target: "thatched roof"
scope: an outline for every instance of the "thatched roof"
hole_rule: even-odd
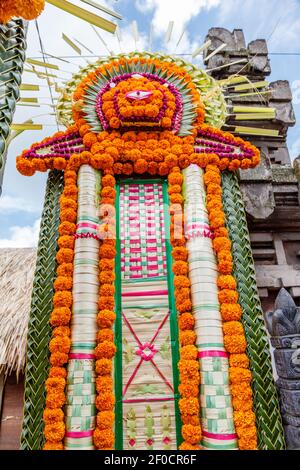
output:
[[[4,371],[8,373],[15,370],[17,374],[24,369],[26,351],[27,331],[31,299],[31,294],[36,258],[36,250],[31,248],[8,249],[0,249],[0,372]]]

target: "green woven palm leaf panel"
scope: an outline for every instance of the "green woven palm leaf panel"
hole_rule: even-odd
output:
[[[10,128],[18,99],[20,95],[20,87],[24,61],[25,61],[26,39],[26,24],[21,20],[10,21],[7,25],[0,24],[0,195],[1,191],[8,141],[10,132]]]
[[[51,171],[48,178],[41,224],[37,257],[37,261],[32,294],[32,298],[27,345],[27,357],[25,387],[23,428],[21,438],[21,449],[36,450],[42,449],[44,441],[43,434],[43,412],[45,405],[45,391],[44,384],[48,374],[49,366],[49,351],[48,347],[51,335],[51,328],[49,320],[53,305],[52,301],[54,292],[53,285],[56,273],[56,260],[58,229],[60,218],[60,210],[59,199],[63,189],[63,173],[58,171]]]
[[[243,315],[242,319],[248,344],[247,350],[253,377],[252,383],[254,403],[257,421],[259,449],[277,450],[285,449],[285,442],[277,393],[273,377],[270,353],[266,330],[264,325],[263,314],[258,292],[254,264],[242,195],[237,177],[233,172],[224,172],[222,176],[223,192],[223,205],[233,249],[234,271],[238,286],[239,300],[243,310]]]

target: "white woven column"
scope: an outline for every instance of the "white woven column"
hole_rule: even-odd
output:
[[[92,437],[95,426],[95,418],[96,414],[95,403],[96,393],[95,389],[94,350],[96,345],[97,325],[96,320],[98,309],[99,275],[98,271],[99,251],[99,242],[97,236],[100,184],[100,172],[87,165],[82,165],[79,171],[78,178],[78,186],[79,192],[78,197],[77,238],[75,242],[75,248],[73,282],[73,313],[71,327],[71,349],[68,367],[68,378],[66,416],[66,427],[65,450],[90,450],[94,449]]]
[[[185,201],[185,235],[187,239],[187,247],[189,255],[189,277],[190,275],[193,311],[196,323],[195,327],[201,376],[201,386],[200,391],[202,432],[203,436],[202,447],[209,449],[237,449],[237,443],[233,421],[233,413],[229,385],[228,360],[224,345],[222,327],[222,321],[219,309],[217,281],[218,272],[213,248],[206,207],[206,195],[203,177],[203,170],[195,165],[190,165],[184,172],[184,181],[183,194]]]

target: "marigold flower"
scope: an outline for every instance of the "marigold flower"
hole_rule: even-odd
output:
[[[62,336],[66,336],[70,337],[71,333],[70,328],[67,326],[58,326],[54,328],[53,327],[52,335],[53,333],[53,337]]]
[[[101,359],[103,358],[112,359],[115,354],[116,350],[116,347],[113,342],[105,341],[103,342],[98,344],[96,348],[95,349],[95,353],[96,359]]]
[[[238,294],[236,290],[229,289],[225,289],[220,291],[219,290],[218,297],[219,301],[221,304],[224,303],[237,303],[238,299]]]
[[[115,272],[111,270],[112,271],[101,271],[99,275],[99,279],[102,285],[103,284],[108,284],[114,282],[115,278]]]
[[[54,307],[71,307],[72,303],[72,293],[68,291],[59,291],[54,294],[53,301]]]
[[[187,275],[188,271],[188,263],[183,261],[176,261],[173,263],[172,270],[175,275]]]
[[[178,367],[180,374],[180,381],[183,383],[187,381],[188,380],[199,380],[200,377],[199,372],[199,365],[198,361],[192,360],[183,360],[181,359],[178,363]]]
[[[96,361],[95,366],[96,373],[99,375],[106,375],[111,373],[112,369],[112,361],[108,359],[101,359]]]
[[[169,174],[168,179],[169,185],[179,185],[181,186],[183,182],[183,177],[181,173],[177,172],[173,172]]]
[[[55,391],[47,393],[46,398],[46,407],[50,409],[53,409],[62,408],[66,401],[66,398],[64,392],[60,391]]]
[[[190,380],[179,385],[178,389],[181,396],[185,398],[197,397],[198,399],[199,393],[199,385],[197,381],[194,381]],[[188,424],[193,424],[191,423],[185,423]],[[200,423],[195,423],[198,424]]]
[[[100,248],[99,253],[100,254],[100,258],[103,258],[114,259],[116,255],[116,251],[115,247],[103,244]]]
[[[93,440],[96,448],[101,449],[110,449],[113,447],[114,443],[114,434],[112,430],[108,428],[109,429],[102,429],[96,428],[93,435]]]
[[[221,289],[229,289],[234,290],[237,288],[237,284],[235,278],[231,275],[221,275],[218,277],[217,284],[220,290]]]
[[[49,349],[51,353],[61,353],[66,354],[69,352],[71,344],[70,338],[66,337],[58,336],[53,338],[52,338],[49,344]]]
[[[190,313],[185,312],[180,315],[178,319],[178,322],[180,330],[193,330],[195,324],[195,320],[193,315]]]
[[[103,296],[99,298],[98,305],[100,310],[106,309],[109,310],[113,310],[115,301],[113,296]]]
[[[179,408],[182,415],[198,415],[200,407],[198,398],[193,397],[190,397],[186,398],[181,398],[178,403],[179,404]],[[183,382],[183,386],[187,383],[193,382],[195,388],[195,383],[198,383],[195,381],[190,381],[188,380]]]
[[[197,338],[196,333],[192,330],[186,330],[184,331],[180,331],[179,333],[179,337],[181,346],[184,346],[191,345],[195,344]]]
[[[50,322],[53,327],[62,326],[68,325],[70,321],[71,317],[71,312],[70,308],[66,307],[58,307],[53,310],[51,315]]]
[[[216,237],[213,241],[213,245],[214,249],[217,253],[221,251],[222,250],[230,251],[231,249],[231,244],[230,240],[226,237]]]
[[[55,281],[54,283],[54,287],[56,291],[71,290],[72,288],[72,283],[73,285],[72,278],[70,277],[58,276]]]
[[[64,450],[63,443],[61,442],[56,442],[46,441],[46,443],[44,445],[43,450],[47,451],[56,450]]]
[[[195,346],[191,345],[187,345],[180,348],[180,358],[183,359],[192,360],[196,360],[198,356],[198,350]]]
[[[112,378],[108,375],[106,376],[98,376],[96,379],[96,387],[97,393],[110,393],[113,387],[113,382]]]
[[[200,450],[200,446],[198,445],[193,445],[186,441],[183,441],[179,447],[179,450],[183,451],[196,450]]]
[[[51,367],[49,373],[49,378],[52,377],[57,377],[66,378],[67,376],[67,372],[65,368],[63,367]]]
[[[109,392],[105,393],[103,393],[97,396],[96,399],[95,403],[98,410],[101,411],[113,411],[114,409],[115,402],[115,398],[113,394]]]
[[[97,426],[99,430],[103,430],[108,428],[112,428],[114,424],[115,420],[115,414],[111,411],[102,411],[97,414]]]
[[[57,275],[59,276],[68,277],[72,277],[73,275],[73,270],[74,268],[72,263],[63,263],[59,265],[57,269]]]
[[[100,328],[111,328],[115,320],[116,316],[114,311],[106,309],[99,311],[97,318],[97,323]]]
[[[73,251],[74,245],[74,237],[69,235],[63,235],[65,236],[60,236],[58,239],[58,244],[60,248],[65,248],[72,249]]]
[[[182,435],[185,440],[186,441],[192,444],[196,444],[200,442],[202,435],[200,426],[194,426],[190,424],[187,424],[182,426]]]
[[[48,378],[45,383],[45,387],[47,392],[56,391],[64,391],[65,385],[66,385],[66,381],[64,378],[60,377],[50,377],[52,378]]]
[[[233,384],[237,384],[242,382],[246,382],[250,383],[252,379],[252,374],[250,370],[248,369],[237,367],[230,367],[229,370],[230,382]]]
[[[243,335],[225,335],[224,338],[224,343],[226,350],[230,353],[244,353],[246,349],[247,345],[244,333]]]
[[[65,432],[65,426],[64,422],[58,422],[51,424],[47,424],[45,425],[44,434],[47,440],[54,442],[60,441],[64,438]]]
[[[238,436],[239,437],[243,435],[242,429],[247,427],[250,426],[255,426],[255,413],[252,411],[234,411],[233,416],[234,422]]]
[[[58,422],[63,422],[64,420],[64,414],[61,408],[54,409],[50,409],[46,407],[43,413],[43,419],[46,424],[52,424]]]
[[[71,263],[73,260],[74,252],[72,249],[66,248],[60,248],[58,252],[57,251],[56,259],[59,264],[66,263]]]
[[[230,367],[240,367],[246,369],[249,367],[250,362],[248,357],[246,354],[242,353],[243,354],[231,354],[229,358],[229,361]]]
[[[66,222],[62,222],[59,226],[59,232],[60,236],[67,235],[71,235],[75,234],[76,230],[76,224],[68,222],[64,221]]]
[[[242,323],[238,321],[230,321],[223,324],[223,329],[224,335],[243,335],[244,333],[244,329]]]
[[[189,288],[190,286],[190,281],[188,277],[187,276],[179,275],[174,277],[174,287],[178,289],[179,288]]]
[[[192,306],[192,304],[191,300],[187,299],[181,300],[183,299],[176,299],[176,307],[178,311],[178,312],[182,313],[191,310]]]

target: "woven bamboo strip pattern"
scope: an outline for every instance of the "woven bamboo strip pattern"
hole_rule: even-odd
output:
[[[32,294],[32,301],[29,324],[27,347],[27,363],[25,377],[24,414],[21,441],[21,449],[26,450],[41,450],[44,443],[43,431],[44,425],[42,417],[45,406],[45,381],[48,375],[49,363],[49,343],[51,336],[51,328],[49,320],[53,305],[52,301],[54,292],[53,283],[56,276],[56,262],[55,258],[57,249],[58,227],[60,220],[60,210],[59,199],[63,189],[63,173],[58,171],[51,171],[48,177],[39,240],[35,275]]]
[[[206,205],[206,194],[203,179],[203,170],[195,165],[191,165],[183,171],[184,177],[184,186],[183,190],[185,203],[184,215],[185,225],[185,235],[188,240],[186,246],[189,253],[189,272],[194,316],[196,321],[195,329],[197,336],[197,344],[199,355],[201,378],[200,394],[202,431],[203,437],[201,443],[204,449],[227,450],[238,448],[233,419],[233,412],[229,384],[229,372],[228,357],[224,345],[220,308],[218,300],[217,278],[218,272],[212,244]]]
[[[9,22],[5,25],[0,24],[0,40],[1,46],[0,57],[1,67],[0,74],[1,78],[0,89],[0,175],[0,195],[4,170],[6,157],[6,153],[10,131],[10,126],[12,122],[17,102],[20,96],[20,87],[26,48],[26,29],[24,21],[17,19]]]
[[[99,273],[98,274],[99,241],[95,238],[79,238],[75,240],[73,283],[73,298],[71,332],[71,347],[68,366],[66,420],[65,450],[93,450],[93,431],[95,427],[95,418],[96,414],[95,401],[96,393],[95,386],[94,351],[96,344],[97,329],[96,318],[98,311]],[[82,165],[78,174],[78,198],[77,235],[90,233],[96,236],[99,219],[98,215],[100,186],[100,172],[87,165]]]
[[[223,205],[232,244],[232,250],[234,262],[234,273],[238,286],[239,299],[243,312],[242,320],[247,340],[247,352],[253,377],[252,387],[258,432],[259,448],[266,450],[280,450],[285,449],[285,442],[277,394],[274,381],[266,330],[264,324],[263,315],[256,282],[256,278],[246,217],[242,196],[237,176],[229,171],[222,174],[223,198]]]
[[[144,184],[121,184],[120,192],[121,273],[123,360],[122,367],[123,397],[124,449],[145,450],[177,450],[172,361],[172,344],[169,307],[164,216],[162,184]]]

